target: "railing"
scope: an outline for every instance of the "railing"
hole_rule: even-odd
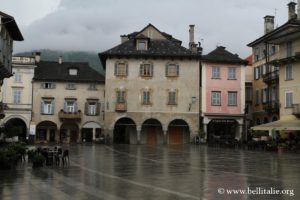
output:
[[[276,71],[269,72],[264,75],[263,76],[263,81],[266,83],[271,83],[278,82],[279,80],[279,70],[274,70]]]
[[[270,113],[278,113],[279,111],[279,101],[273,100],[274,101],[269,101],[264,104],[263,107],[265,111],[265,112]]]
[[[294,115],[298,118],[300,118],[300,104],[293,104],[293,108],[292,113]]]
[[[58,114],[59,118],[62,120],[78,120],[80,121],[82,117],[82,113],[80,112],[70,112],[60,111]]]
[[[120,102],[118,103],[117,101],[115,109],[116,112],[126,112],[127,111],[127,107],[126,102]]]
[[[35,64],[35,59],[32,57],[25,57],[19,56],[21,57],[14,57],[16,56],[12,57],[12,63],[15,64]]]

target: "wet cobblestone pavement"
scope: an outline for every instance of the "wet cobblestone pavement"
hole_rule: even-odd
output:
[[[212,148],[201,146],[188,145],[184,146],[171,146],[117,145],[113,146],[97,145],[78,145],[69,147],[70,153],[70,165],[65,167],[44,167],[40,169],[32,169],[31,165],[27,163],[18,165],[17,170],[9,171],[0,171],[0,199],[7,200],[34,200],[38,199],[57,200],[64,200],[68,199],[77,200],[96,200],[100,199],[107,200],[114,199],[118,200],[165,199],[169,200],[184,199],[300,199],[300,154],[282,153],[238,150],[232,149]],[[252,194],[228,194],[234,189],[239,189]],[[271,194],[277,191],[283,194]]]

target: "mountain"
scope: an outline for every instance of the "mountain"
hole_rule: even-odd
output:
[[[33,56],[35,51],[36,52],[41,52],[41,60],[48,61],[58,61],[59,56],[62,56],[63,61],[70,62],[88,62],[91,67],[100,73],[104,75],[105,75],[103,68],[97,53],[92,52],[74,51],[61,51],[55,50],[43,49],[41,50],[36,50],[29,52],[23,52],[15,54],[14,56]]]

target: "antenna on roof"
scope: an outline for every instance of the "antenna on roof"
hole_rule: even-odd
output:
[[[274,19],[275,17],[274,22],[276,23],[273,23],[277,26],[275,27],[278,28],[277,19],[277,8],[275,8],[274,11]]]

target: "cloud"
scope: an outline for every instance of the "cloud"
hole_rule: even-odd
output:
[[[100,0],[91,0],[87,1],[77,0],[62,0],[56,10],[50,14],[26,27],[22,32],[25,38],[24,42],[17,43],[15,50],[19,51],[45,48],[63,50],[75,50],[101,52],[110,48],[120,43],[120,35],[129,33],[140,30],[150,23],[154,25],[163,32],[166,32],[183,41],[185,47],[188,43],[188,24],[195,24],[195,40],[201,40],[204,46],[204,52],[207,53],[215,48],[217,44],[227,46],[227,49],[244,57],[250,54],[250,49],[245,45],[263,34],[263,17],[268,14],[273,14],[276,6],[284,9],[284,15],[286,15],[287,10],[285,5],[279,0],[254,0],[250,1],[242,0],[213,0],[207,1],[191,0],[187,1],[179,0],[166,0],[162,1],[158,0],[147,1],[143,0],[112,0],[108,1]],[[277,14],[282,15],[282,9],[277,9]]]

